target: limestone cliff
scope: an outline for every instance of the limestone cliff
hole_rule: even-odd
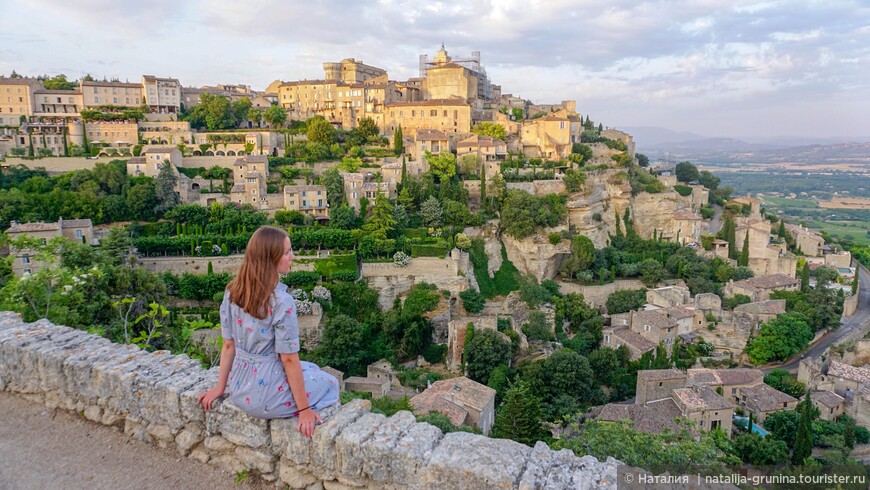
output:
[[[558,272],[563,258],[570,254],[570,242],[566,239],[555,245],[550,244],[546,237],[547,233],[554,231],[554,230],[546,230],[542,233],[520,240],[505,234],[502,239],[506,249],[508,259],[512,262],[521,273],[533,276],[539,281],[554,278]]]
[[[651,239],[656,229],[659,235],[664,231],[670,233],[674,226],[674,213],[679,209],[688,207],[687,200],[672,190],[654,194],[643,192],[631,198],[631,216],[634,223],[634,229],[642,239]],[[673,241],[677,237],[672,237]]]
[[[606,246],[609,234],[615,233],[615,225],[616,213],[621,217],[624,210],[629,205],[631,194],[624,172],[617,169],[608,169],[588,173],[587,178],[581,191],[570,194],[567,201],[568,213],[568,221],[575,233],[587,236],[598,249]]]

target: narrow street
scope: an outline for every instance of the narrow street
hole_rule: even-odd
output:
[[[767,372],[777,368],[796,372],[802,358],[815,358],[819,356],[831,345],[837,343],[849,334],[859,330],[866,334],[870,329],[870,272],[860,264],[858,268],[861,287],[859,294],[859,302],[857,311],[851,316],[842,319],[840,328],[827,334],[804,353],[794,357],[786,363],[779,366],[773,366],[762,369]]]

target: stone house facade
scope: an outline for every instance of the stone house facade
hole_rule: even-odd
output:
[[[443,413],[448,416],[454,425],[468,425],[479,428],[483,434],[487,435],[491,432],[495,414],[495,390],[465,377],[459,377],[437,381],[421,393],[410,399],[410,403],[414,408],[415,413],[424,414],[435,411]]]

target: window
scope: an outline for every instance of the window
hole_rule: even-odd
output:
[[[27,264],[31,263],[30,262],[30,260],[29,256],[25,256],[27,255],[23,256],[22,257],[22,263]]]
[[[566,122],[562,121],[560,123],[560,129],[565,129],[566,125],[565,127],[565,123]]]
[[[80,239],[83,237],[83,231],[81,230],[75,230],[75,236]]]
[[[31,269],[24,269],[23,274],[29,274],[27,275],[31,274]]]
[[[430,111],[430,117],[434,117],[437,116],[437,110],[433,109],[431,110]]]
[[[649,325],[644,325],[644,331],[646,332],[650,332],[651,330],[651,326]]]

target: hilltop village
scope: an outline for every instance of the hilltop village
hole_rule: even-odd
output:
[[[421,55],[419,77],[397,82],[384,70],[353,59],[323,63],[323,80],[274,81],[261,92],[239,84],[186,88],[177,79],[143,75],[140,82],[13,76],[0,78],[0,221],[5,259],[0,267],[0,310],[17,311],[29,322],[42,318],[152,351],[167,350],[215,367],[220,346],[218,304],[254,229],[268,223],[289,231],[296,256],[292,272],[283,278],[297,300],[305,358],[317,362],[337,378],[345,401],[364,397],[386,415],[405,409],[446,432],[464,430],[534,445],[536,441],[637,465],[671,464],[688,445],[699,450],[699,464],[737,461],[769,465],[815,458],[832,464],[847,461],[854,446],[870,442],[870,385],[863,345],[841,347],[836,361],[804,360],[798,377],[777,367],[796,357],[858,309],[859,277],[850,254],[813,231],[766,214],[760,201],[719,186],[719,178],[689,162],[651,167],[629,134],[596,121],[572,100],[539,104],[505,92],[488,78],[479,53],[452,57],[443,46],[433,57]],[[612,441],[628,440],[627,434],[641,434],[663,451],[639,458]],[[816,417],[809,449],[793,436],[799,418]],[[208,448],[195,446],[187,452],[208,461]]]

